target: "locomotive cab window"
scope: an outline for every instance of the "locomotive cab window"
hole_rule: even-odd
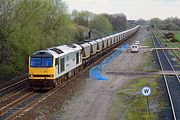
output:
[[[35,58],[31,57],[30,62],[30,66],[33,67],[52,67],[53,65],[53,58],[48,58],[38,57],[40,58],[33,57]]]

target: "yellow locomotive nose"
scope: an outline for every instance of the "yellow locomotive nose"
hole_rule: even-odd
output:
[[[48,79],[54,79],[54,73],[53,60],[53,56],[47,53],[43,52],[38,52],[40,53],[35,54],[30,57],[29,64],[30,62],[29,67],[29,79],[37,79],[41,80]]]
[[[29,60],[29,78],[30,84],[32,87],[33,88],[37,88],[35,87],[39,88],[48,86],[48,85],[53,83],[54,79],[54,69],[53,62],[54,64],[53,60],[53,56],[48,54],[48,53],[43,52],[41,53],[40,51],[40,53],[32,55]]]
[[[49,68],[34,68],[30,67],[29,70],[29,79],[40,79],[38,80],[43,79],[41,80],[48,79],[54,79],[54,68],[53,67]]]

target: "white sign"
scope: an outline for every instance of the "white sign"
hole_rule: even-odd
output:
[[[149,96],[151,93],[151,89],[149,87],[146,87],[142,88],[142,94],[145,96]]]

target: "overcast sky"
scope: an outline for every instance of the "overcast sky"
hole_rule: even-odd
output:
[[[82,10],[86,10],[90,11],[94,13],[107,13],[111,14],[118,13],[124,13],[127,17],[129,19],[137,19],[142,18],[147,20],[156,17],[160,17],[158,18],[164,19],[168,17],[176,17],[176,16],[180,18],[180,0],[62,0],[65,1],[67,4],[70,12],[71,11],[75,9],[79,11]]]

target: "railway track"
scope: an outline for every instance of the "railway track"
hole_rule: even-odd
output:
[[[120,43],[116,45],[115,44],[112,51],[112,48],[109,49],[108,53],[102,56],[102,54],[96,61],[89,65],[81,71],[77,75],[73,76],[64,82],[64,84],[60,85],[53,89],[49,91],[43,92],[41,92],[29,90],[29,88],[24,86],[25,84],[26,86],[27,79],[26,79],[22,81],[5,88],[4,87],[1,91],[0,89],[0,97],[2,98],[0,101],[0,120],[3,119],[9,120],[16,119],[20,117],[33,108],[38,104],[44,100],[48,97],[55,93],[64,87],[69,83],[79,76],[94,66],[99,63],[114,52],[115,50],[116,52],[116,48],[120,46],[120,45],[128,42],[128,39],[127,41],[123,41]]]
[[[173,47],[174,48],[178,48],[178,47],[168,40],[163,39],[165,38],[159,37],[158,38],[158,39],[162,40],[167,47],[172,48]],[[171,50],[172,52],[178,60],[179,62],[180,60],[180,55],[179,57],[180,53],[180,50]],[[168,43],[168,44],[165,43],[169,42]]]
[[[180,115],[178,114],[180,110],[180,107],[179,103],[178,105],[176,104],[180,102],[180,101],[177,100],[180,99],[179,95],[175,95],[178,93],[176,92],[180,90],[180,87],[177,85],[179,85],[180,79],[178,75],[177,73],[176,75],[176,70],[171,62],[171,61],[168,56],[164,49],[160,50],[155,50],[158,60],[160,67],[163,73],[164,73],[163,76],[164,81],[168,95],[171,108],[172,114],[174,120],[180,119]],[[154,47],[157,48],[161,48],[163,47],[160,42],[157,38],[153,32],[152,31],[151,35]],[[170,71],[174,72],[174,76],[169,76],[165,74],[165,71]]]
[[[1,89],[0,92],[0,98],[1,100],[3,96],[4,97],[8,95],[18,91],[22,89],[27,86],[29,86],[28,83],[28,79],[27,78],[25,79],[20,81],[8,86]]]

